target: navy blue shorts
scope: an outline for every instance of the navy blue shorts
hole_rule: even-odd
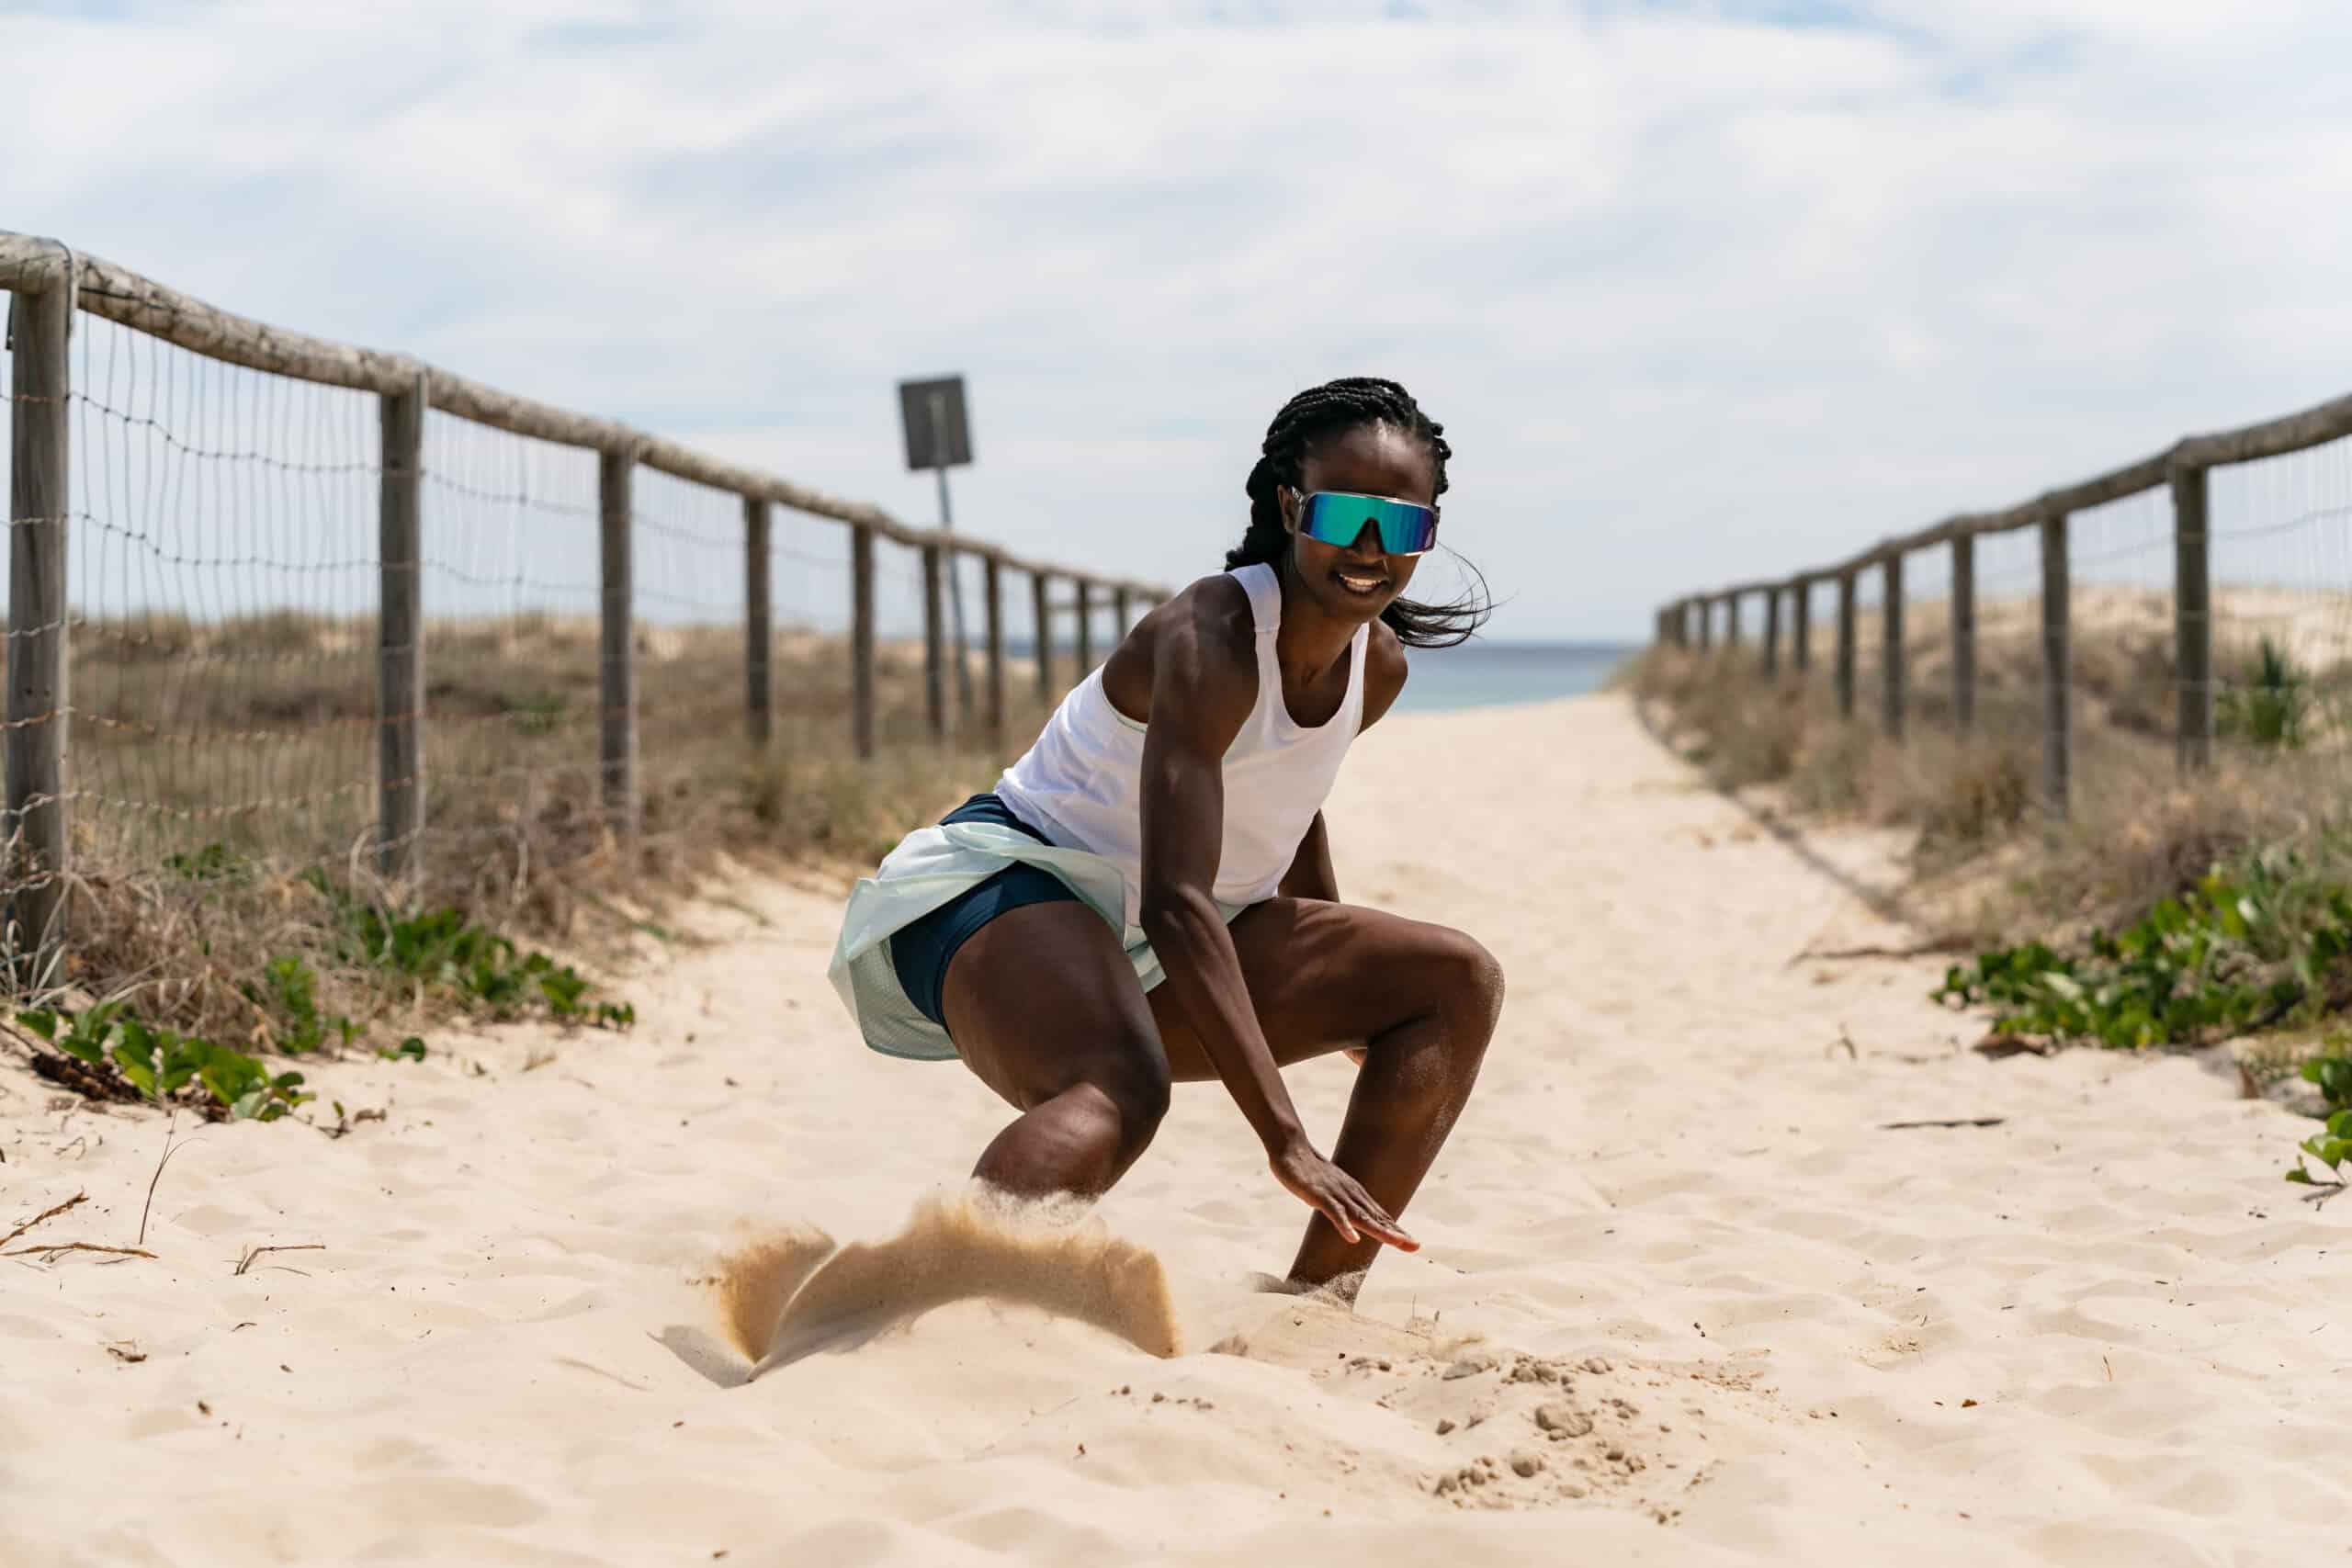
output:
[[[943,997],[944,979],[951,961],[965,942],[997,917],[1024,906],[1059,900],[1080,901],[1069,886],[1051,874],[1030,864],[1014,863],[922,918],[892,933],[888,940],[894,971],[907,997],[927,1019],[944,1029]],[[943,818],[943,823],[986,822],[1014,829],[1044,844],[1051,841],[1019,818],[994,793],[978,794]]]

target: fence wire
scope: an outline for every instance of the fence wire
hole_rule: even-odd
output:
[[[2341,749],[2352,729],[2352,439],[2211,472],[2209,491],[2213,626],[2214,719],[2225,743]]]
[[[484,889],[526,897],[549,852],[548,836],[600,831],[599,717],[602,706],[598,625],[601,593],[599,462],[595,453],[499,432],[428,409],[423,429],[419,550],[425,668],[424,864],[468,868]]]
[[[175,870],[200,875],[255,856],[304,863],[342,861],[371,842],[376,811],[378,416],[373,396],[284,379],[209,360],[97,317],[79,316],[71,337],[67,544],[68,805],[74,849],[106,870]]]

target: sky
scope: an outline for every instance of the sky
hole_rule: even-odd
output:
[[[702,4],[0,5],[0,56],[20,62],[0,111],[0,227],[56,236],[229,309],[322,335],[407,353],[507,389],[614,417],[928,524],[934,487],[905,468],[894,384],[960,371],[970,388],[976,465],[954,476],[956,525],[1032,555],[1173,585],[1217,569],[1247,520],[1242,487],[1269,419],[1293,391],[1340,374],[1395,377],[1443,424],[1454,452],[1443,536],[1490,581],[1498,639],[1642,637],[1657,604],[1696,589],[1823,564],[1956,511],[1995,508],[2150,453],[2183,434],[2249,423],[2351,390],[2352,7],[2335,0],[1971,0],[1678,4],[1210,3]]]

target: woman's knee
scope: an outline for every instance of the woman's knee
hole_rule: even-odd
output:
[[[1086,1073],[1084,1082],[1102,1098],[1116,1115],[1121,1141],[1131,1152],[1138,1152],[1150,1142],[1170,1105],[1172,1079],[1166,1055],[1156,1036],[1146,1034],[1124,1040]]]
[[[1447,929],[1439,946],[1438,969],[1444,1008],[1459,1021],[1464,1032],[1476,1033],[1477,1046],[1483,1047],[1499,1018],[1505,989],[1505,977],[1501,964],[1485,946],[1465,933]]]

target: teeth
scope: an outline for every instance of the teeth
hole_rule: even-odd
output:
[[[1342,573],[1340,578],[1345,585],[1354,592],[1367,593],[1377,591],[1384,580],[1377,578],[1364,578],[1351,576]]]

